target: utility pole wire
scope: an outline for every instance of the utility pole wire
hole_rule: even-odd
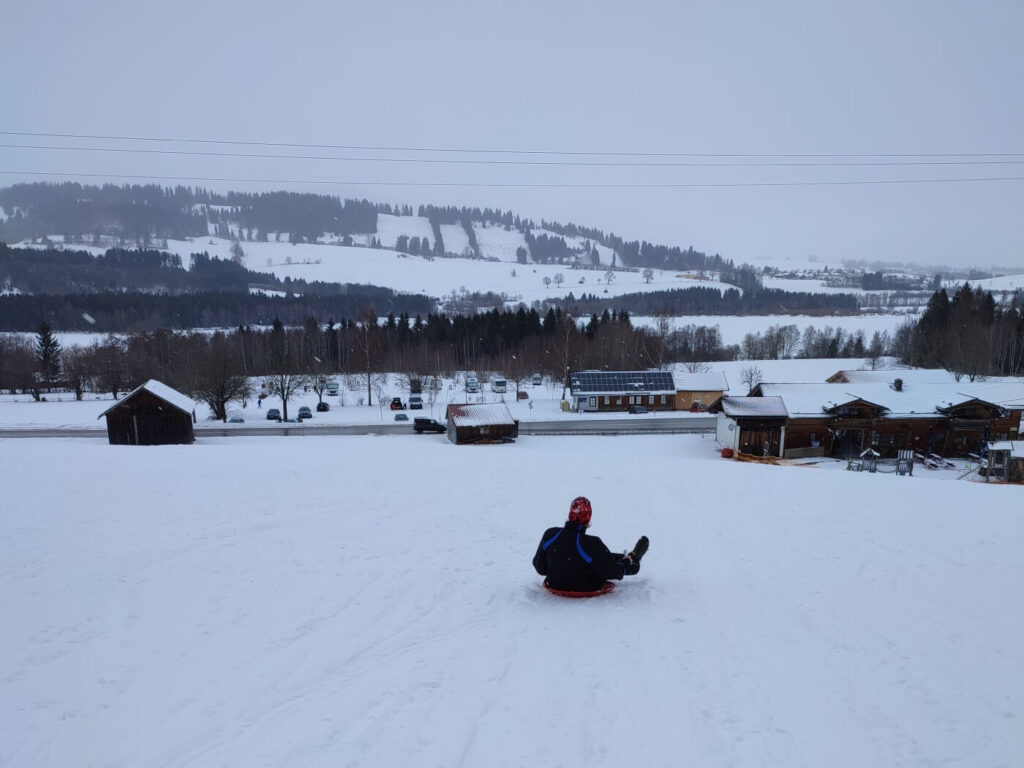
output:
[[[522,150],[502,148],[431,147],[304,143],[196,138],[153,137],[18,131],[0,131],[0,135],[39,138],[55,138],[166,143],[181,143],[315,149],[436,153],[454,153],[541,155],[642,157],[736,158],[961,158],[984,157],[1024,157],[1024,153],[788,153],[783,154],[761,153],[698,153],[688,152],[578,151],[526,149]]]

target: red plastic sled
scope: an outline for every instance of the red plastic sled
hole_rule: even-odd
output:
[[[586,598],[599,596],[610,592],[615,588],[615,584],[610,581],[604,582],[597,590],[589,591],[575,591],[555,589],[549,585],[546,578],[543,585],[549,592],[560,596],[572,598]]]

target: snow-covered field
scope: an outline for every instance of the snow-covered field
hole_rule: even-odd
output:
[[[457,258],[423,258],[389,250],[316,244],[260,243],[243,244],[248,268],[273,274],[282,279],[288,277],[314,281],[384,285],[400,292],[441,296],[464,288],[471,292],[494,291],[527,303],[573,294],[592,293],[606,298],[624,294],[700,286],[729,287],[717,282],[696,280],[672,271],[655,270],[654,279],[648,284],[639,272],[618,272],[611,283],[606,282],[603,272],[597,270],[577,271],[564,266],[514,263],[514,245],[511,263]],[[191,252],[205,251],[224,259],[230,258],[231,240],[206,238],[193,241],[168,241],[168,250],[179,254],[186,265]],[[544,277],[554,279],[560,272],[565,280],[561,288],[543,285]],[[479,232],[491,232],[504,239],[519,233],[493,227]]]
[[[792,467],[756,466],[720,459],[708,437],[522,437],[503,446],[453,446],[441,436],[224,438],[171,447],[115,447],[98,440],[0,439],[0,471],[5,503],[0,519],[0,765],[12,768],[47,766],[674,766],[726,767],[1015,766],[1024,762],[1024,617],[1018,608],[1024,584],[1024,524],[1014,487]],[[571,498],[588,494],[595,506],[593,532],[620,551],[645,532],[653,542],[640,573],[600,599],[573,602],[544,593],[529,563],[543,529],[563,520]]]
[[[901,314],[866,314],[853,316],[771,315],[741,316],[708,315],[678,316],[670,318],[672,329],[679,329],[690,325],[699,326],[718,327],[723,345],[740,344],[747,334],[764,334],[770,327],[795,325],[801,333],[810,325],[820,332],[829,327],[834,329],[841,328],[848,333],[864,332],[866,343],[870,343],[872,336],[875,332],[887,332],[892,338],[901,325],[907,321],[916,322],[916,316]],[[637,315],[630,318],[634,325],[652,328],[656,327],[658,319],[652,316]],[[842,367],[858,367],[863,361],[858,359],[847,361]],[[762,361],[746,361],[745,365],[761,365]]]

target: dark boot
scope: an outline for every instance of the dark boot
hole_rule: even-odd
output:
[[[633,558],[638,565],[649,547],[649,539],[645,536],[641,536],[637,542],[631,554],[632,554]]]

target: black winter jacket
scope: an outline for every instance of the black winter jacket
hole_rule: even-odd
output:
[[[554,527],[545,531],[533,560],[533,564],[538,574],[546,576],[548,584],[555,589],[574,591],[594,591],[605,581],[611,579],[621,580],[625,573],[621,556],[611,553],[599,537],[587,535],[584,527],[575,522],[567,522],[562,528]]]

